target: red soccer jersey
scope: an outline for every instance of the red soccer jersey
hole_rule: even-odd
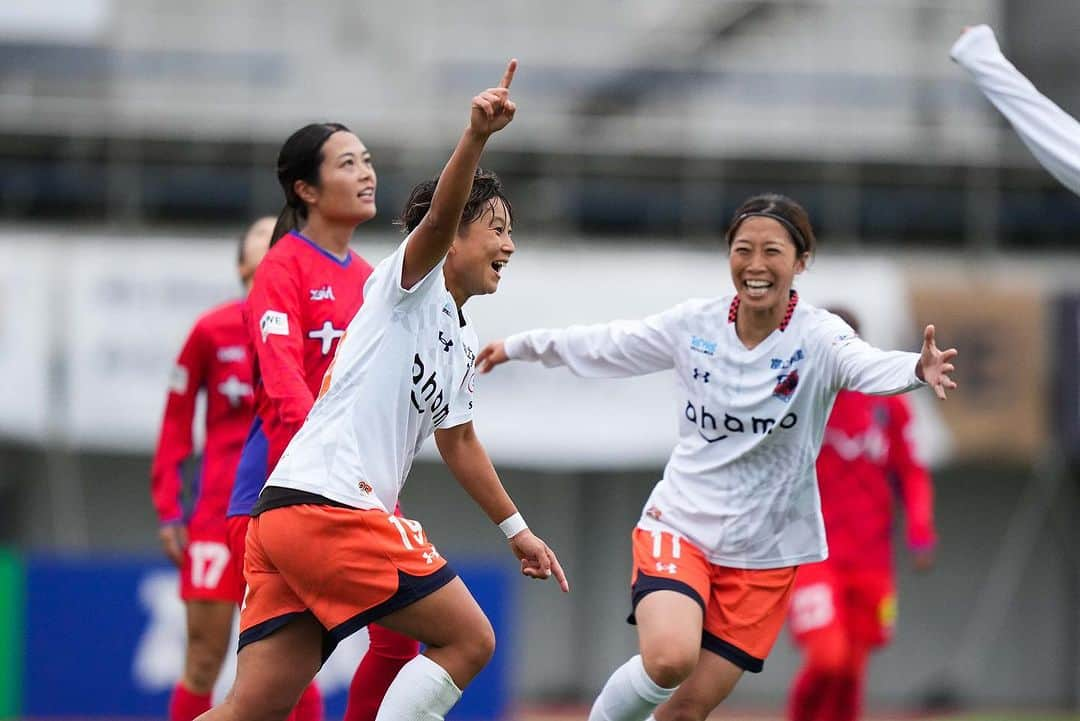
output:
[[[913,550],[924,550],[933,546],[936,539],[933,523],[933,496],[930,478],[925,468],[915,458],[908,432],[911,415],[906,401],[902,396],[880,397],[842,390],[838,395],[828,423],[816,467],[831,562],[847,567],[892,569],[891,540],[894,490],[897,483],[905,508],[908,544]]]
[[[342,261],[295,231],[283,236],[260,262],[247,302],[246,320],[255,358],[255,394],[256,416],[243,453],[227,515],[249,514],[270,472],[311,409],[339,339],[363,302],[363,288],[374,268],[353,251]]]
[[[182,349],[173,370],[159,440],[152,467],[152,499],[161,523],[181,522],[223,524],[240,452],[253,416],[252,368],[248,348],[248,333],[243,320],[243,301],[231,301],[207,312],[197,320]],[[201,468],[193,496],[194,504],[186,515],[182,506],[182,462],[193,453],[193,420],[197,395],[204,388],[207,394],[206,439]]]

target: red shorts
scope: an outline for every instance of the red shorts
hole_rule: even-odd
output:
[[[180,596],[183,601],[199,600],[238,603],[242,597],[244,586],[242,569],[235,566],[227,541],[225,526],[208,527],[201,525],[188,527],[188,540],[180,575]]]
[[[841,630],[854,639],[869,647],[881,646],[891,640],[895,626],[897,609],[894,578],[890,570],[877,569],[865,570],[841,570],[829,561],[802,566],[798,572],[790,610],[790,627],[797,643],[803,644],[813,633]]]
[[[711,564],[702,551],[684,538],[668,532],[654,532],[636,528],[633,533],[633,553],[632,602],[635,608],[642,598],[652,592],[662,590],[676,591],[692,598],[701,606],[704,614],[702,648],[717,654],[745,670],[755,673],[760,671],[783,626],[796,572],[795,567],[772,569],[740,569]],[[636,622],[632,614],[629,622]]]
[[[310,612],[325,629],[324,660],[342,639],[374,621],[426,597],[457,577],[433,546],[419,523],[378,510],[360,510],[320,505],[297,505],[267,510],[249,521],[244,566],[247,589],[240,617],[240,647],[268,636],[301,614]]]
[[[242,603],[245,589],[244,572],[244,560],[247,530],[250,519],[249,515],[239,515],[226,518],[227,530],[227,543],[230,554],[230,561],[232,572],[237,574],[240,580],[240,592],[234,600],[238,605]]]

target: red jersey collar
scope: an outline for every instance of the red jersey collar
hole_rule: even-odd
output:
[[[779,326],[779,331],[785,331],[789,324],[792,317],[798,301],[798,295],[796,290],[792,289],[789,292],[789,301],[783,318]],[[740,298],[737,293],[733,298],[729,308],[728,319],[728,323],[735,323],[740,302]]]

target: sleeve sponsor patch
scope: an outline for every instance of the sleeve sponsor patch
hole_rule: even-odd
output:
[[[179,394],[183,394],[187,392],[189,378],[189,374],[186,367],[178,364],[170,372],[168,385],[170,391]]]
[[[265,343],[269,335],[278,335],[289,336],[289,329],[288,316],[283,312],[271,310],[267,310],[260,319],[260,330],[263,342]]]

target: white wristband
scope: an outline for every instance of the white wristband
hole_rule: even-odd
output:
[[[497,525],[504,534],[507,539],[509,539],[528,528],[520,512],[512,515]]]

